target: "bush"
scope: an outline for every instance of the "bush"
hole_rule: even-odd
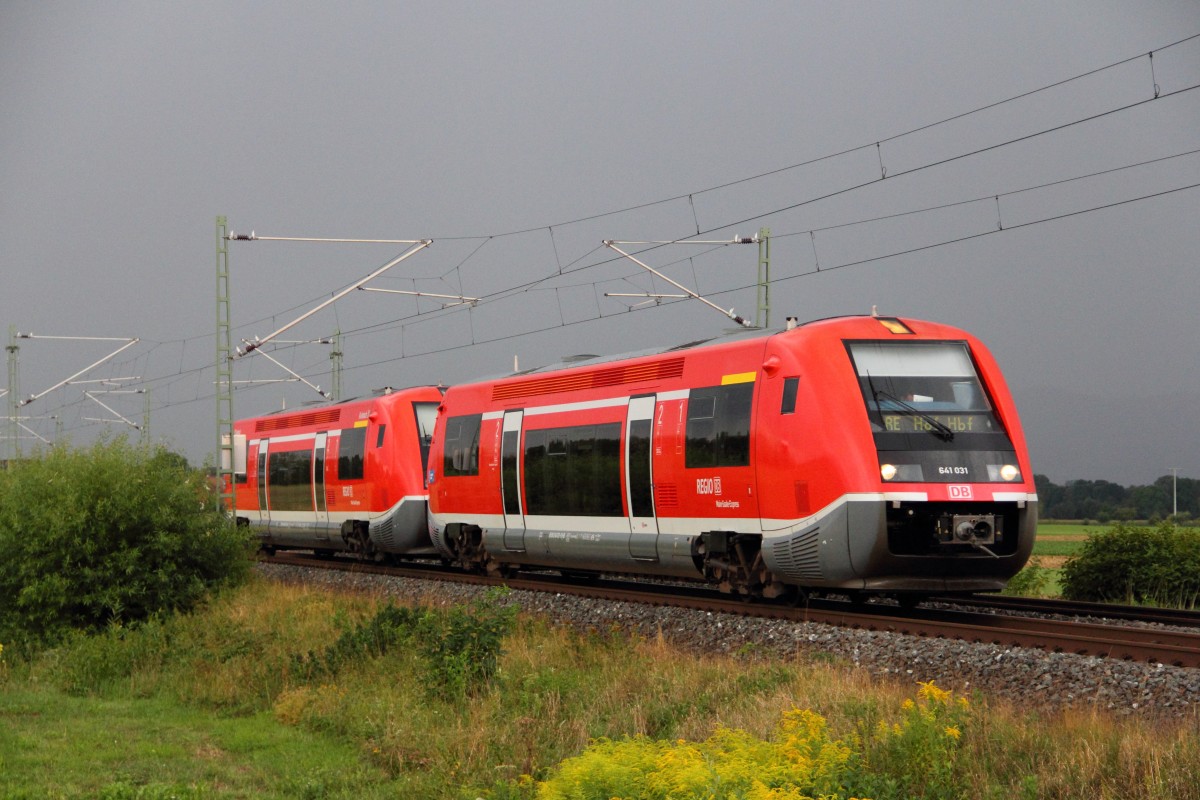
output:
[[[1051,579],[1050,571],[1044,567],[1039,557],[1033,557],[1029,562],[1026,567],[1010,579],[1002,593],[1007,596],[1028,597],[1040,597],[1045,595]]]
[[[1089,538],[1079,555],[1068,560],[1063,566],[1061,576],[1062,594],[1065,599],[1107,602],[1149,603],[1186,608],[1195,607],[1200,596],[1200,534],[1196,530],[1177,528],[1169,522],[1163,522],[1152,529],[1121,524]]]
[[[0,473],[0,552],[5,553],[5,567],[0,572],[0,642],[28,649],[58,642],[69,630],[99,631],[114,622],[134,623],[160,613],[192,608],[214,587],[237,580],[248,572],[248,539],[215,507],[201,471],[188,470],[180,457],[161,448],[134,447],[123,438],[99,443],[84,451],[58,445],[39,458],[14,464],[9,472]]]
[[[659,798],[709,798],[713,800],[839,800],[858,796],[880,799],[920,797],[934,799],[973,796],[964,773],[971,760],[959,758],[964,732],[969,730],[973,719],[970,702],[930,683],[922,683],[917,699],[904,701],[901,720],[889,724],[881,719],[844,740],[831,736],[825,718],[812,711],[795,708],[783,714],[772,735],[764,741],[744,731],[720,727],[705,741],[663,740],[641,736],[619,740],[597,739],[581,755],[563,760],[536,786],[528,776],[511,787],[536,795],[537,800],[607,800],[618,797]]]
[[[424,615],[420,628],[420,650],[428,665],[427,684],[435,695],[450,699],[462,697],[484,687],[497,672],[503,649],[503,640],[512,630],[515,624],[518,607],[500,603],[508,592],[506,586],[488,590],[467,606],[456,606],[445,613]]]
[[[537,787],[537,800],[606,800],[617,797],[662,798],[705,798],[761,800],[800,800],[804,798],[847,798],[847,784],[853,781],[856,755],[852,746],[829,735],[825,719],[812,711],[793,709],[783,715],[770,740],[761,740],[744,731],[720,727],[704,742],[657,740],[642,736],[620,740],[598,739],[579,756],[567,759],[555,767],[548,780]]]
[[[336,675],[349,665],[381,657],[401,643],[408,643],[421,655],[425,665],[422,683],[434,697],[459,699],[486,686],[497,671],[505,638],[515,626],[517,606],[502,604],[508,589],[501,587],[487,591],[466,606],[457,606],[445,611],[425,607],[403,608],[390,603],[379,610],[371,619],[344,630],[337,640],[320,654],[312,651],[293,659],[292,672],[309,682]]]

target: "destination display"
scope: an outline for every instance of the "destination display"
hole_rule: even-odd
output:
[[[884,413],[882,417],[884,428],[887,432],[904,433],[925,433],[934,432],[936,428],[935,422],[945,426],[949,430],[956,433],[993,433],[990,415],[984,414],[927,414],[923,415]]]

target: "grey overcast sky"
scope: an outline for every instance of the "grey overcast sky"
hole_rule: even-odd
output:
[[[1036,470],[1059,482],[1081,478],[1145,484],[1170,471],[1200,477],[1200,279],[1200,37],[1200,4],[1192,0],[1017,2],[203,2],[4,2],[0,8],[0,327],[40,336],[139,337],[138,343],[79,379],[138,378],[107,389],[149,389],[150,433],[200,462],[214,449],[215,218],[224,214],[234,232],[270,236],[436,240],[370,286],[484,298],[477,307],[444,308],[429,298],[355,291],[280,337],[299,341],[344,332],[344,397],[383,387],[460,381],[550,363],[570,354],[625,352],[719,335],[731,322],[693,300],[640,307],[604,292],[676,292],[601,246],[602,240],[717,239],[771,230],[771,323],[871,311],[955,323],[982,337],[998,358],[1018,401]],[[405,251],[404,245],[259,242],[230,243],[235,338],[262,337]],[[726,308],[754,318],[757,248],[670,245],[639,257]],[[75,383],[21,407],[29,431],[85,444],[107,430],[135,433],[109,411],[141,424],[145,394],[93,394],[106,385]],[[120,342],[19,339],[19,397],[36,395],[117,348]],[[301,383],[256,383],[238,388],[234,412],[247,416],[321,399]],[[283,344],[263,350],[315,384],[330,388],[329,346]],[[254,353],[235,362],[239,382],[287,377],[272,362]]]

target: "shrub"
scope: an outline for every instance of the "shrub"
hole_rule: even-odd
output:
[[[742,730],[719,727],[706,741],[664,740],[641,736],[619,740],[597,739],[581,755],[561,761],[543,782],[531,787],[525,779],[510,787],[535,793],[537,800],[608,800],[612,798],[709,798],[713,800],[833,800],[852,797],[893,798],[955,798],[968,796],[968,782],[958,758],[964,734],[972,724],[971,704],[930,682],[921,684],[917,699],[903,702],[901,720],[891,723],[881,719],[873,726],[862,724],[856,734],[841,740],[830,735],[826,719],[812,710],[793,709],[783,714],[772,735],[764,741]]]
[[[213,504],[202,473],[187,469],[179,457],[163,449],[133,447],[122,437],[80,451],[59,445],[38,458],[16,464],[0,477],[0,552],[5,553],[5,568],[0,571],[0,641],[30,648],[57,642],[70,629],[101,630],[113,622],[136,623],[157,613],[190,609],[213,588],[244,576],[248,572],[247,536],[234,528]]]
[[[487,591],[466,606],[460,605],[444,611],[426,607],[406,608],[389,603],[368,620],[345,630],[334,643],[320,653],[312,651],[293,659],[293,671],[304,680],[312,681],[336,675],[346,666],[381,657],[400,643],[411,643],[425,662],[423,683],[433,695],[449,699],[460,698],[486,685],[497,671],[505,637],[513,630],[518,607],[500,603],[507,593],[504,587]]]
[[[1152,528],[1142,528],[1121,524],[1089,538],[1080,554],[1064,563],[1061,574],[1062,594],[1065,599],[1110,602],[1151,603],[1181,607],[1194,607],[1200,594],[1200,532],[1176,527],[1169,522],[1163,522]]]
[[[1039,558],[1033,557],[1026,566],[1019,573],[1009,580],[1002,594],[1010,596],[1027,597],[1039,597],[1044,595],[1051,579],[1050,571],[1043,566]]]
[[[433,693],[449,699],[463,696],[487,684],[498,670],[499,659],[503,652],[503,640],[514,628],[518,608],[514,605],[504,605],[501,601],[508,593],[507,587],[500,587],[475,598],[469,606],[456,606],[444,613],[423,615],[419,631],[421,652],[428,664],[427,683]]]
[[[881,719],[872,730],[861,730],[861,738],[864,743],[864,772],[855,788],[864,795],[880,800],[884,798],[957,798],[967,796],[962,768],[967,765],[958,758],[963,734],[972,724],[971,703],[964,697],[955,698],[952,692],[938,687],[931,681],[920,683],[917,699],[903,701],[901,721],[889,725]]]
[[[745,798],[749,800],[799,800],[812,797],[847,798],[846,785],[853,777],[855,754],[851,746],[829,736],[824,718],[812,711],[794,709],[783,714],[771,739],[763,741],[744,731],[720,727],[704,742],[654,740],[643,736],[616,741],[602,738],[591,744],[585,752],[558,765],[549,779],[537,787],[537,800],[607,800],[614,797],[668,798]]]
[[[381,609],[370,619],[342,632],[338,639],[321,653],[311,652],[293,659],[293,672],[310,681],[324,677],[336,675],[346,666],[383,656],[396,644],[409,638],[417,628],[423,616],[428,612],[418,609],[397,606],[392,602]]]

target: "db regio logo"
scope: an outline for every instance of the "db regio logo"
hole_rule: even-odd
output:
[[[972,500],[972,488],[968,485],[951,485],[948,487],[950,499],[965,500]]]

